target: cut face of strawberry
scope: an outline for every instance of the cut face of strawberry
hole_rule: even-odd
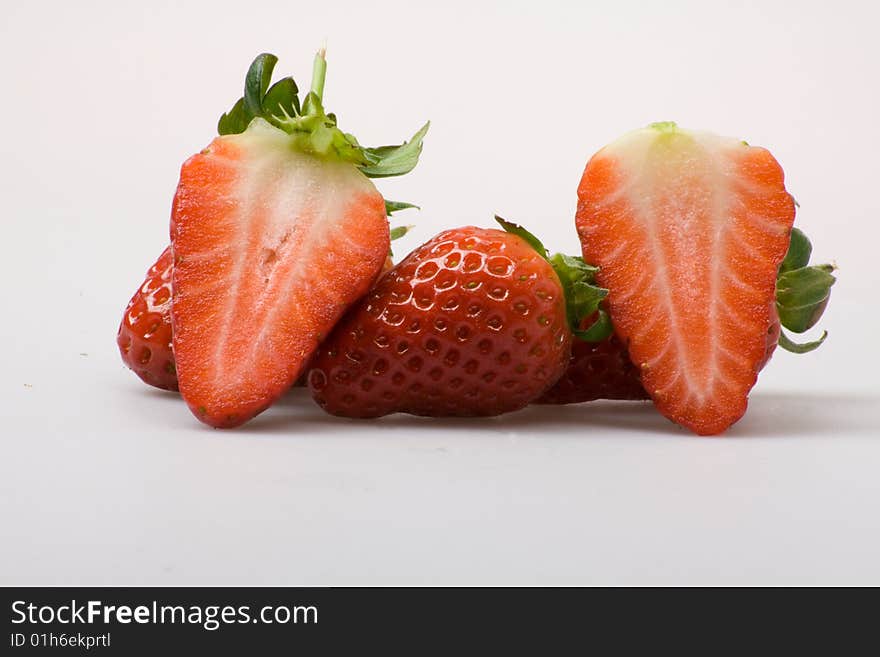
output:
[[[377,149],[362,148],[353,137],[337,129],[335,116],[325,113],[321,104],[325,62],[319,52],[312,88],[301,107],[290,77],[269,88],[274,56],[260,55],[248,71],[244,97],[220,122],[221,136],[183,165],[172,211],[171,236],[174,256],[172,317],[179,386],[184,398],[197,418],[215,427],[237,426],[265,409],[292,385],[317,346],[350,304],[366,292],[390,254],[386,203],[369,178],[403,174],[415,167],[426,127],[408,144]]]
[[[173,265],[173,256],[169,245],[148,272],[146,279],[133,296],[125,311],[118,331],[117,340],[123,362],[145,382],[156,387],[173,391],[178,391],[176,371],[172,349],[171,288]],[[409,226],[399,226],[390,230],[392,241],[406,234]],[[386,259],[380,274],[391,269],[394,263],[390,254]],[[386,211],[390,214],[388,206],[394,202],[385,201]],[[301,386],[305,383],[301,377],[295,385]]]
[[[604,399],[625,400],[643,400],[649,398],[642,385],[640,372],[630,359],[626,348],[615,334],[605,335],[601,314],[598,320],[595,314],[586,317],[575,333],[581,337],[573,342],[571,361],[564,376],[535,403],[568,404]],[[800,354],[812,351],[820,346],[828,335],[826,330],[818,340],[797,344],[782,332],[782,326],[795,333],[802,333],[815,325],[829,302],[831,287],[834,283],[833,266],[825,264],[809,266],[811,245],[807,237],[797,228],[793,228],[788,252],[777,276],[775,299],[769,305],[771,321],[766,337],[766,351],[756,367],[760,372],[770,359],[778,345],[788,351]],[[592,298],[605,298],[608,290],[594,288],[589,292]],[[556,268],[565,281],[565,269]]]
[[[362,295],[383,266],[389,250],[389,232],[383,198],[367,178],[349,164],[322,160],[289,149],[285,133],[257,119],[245,133],[220,139],[184,164],[174,205],[172,235],[175,257],[173,319],[181,391],[196,413],[214,425],[234,425],[260,412],[293,383],[308,356],[350,303]]]
[[[719,434],[744,414],[748,395],[767,352],[767,337],[774,321],[772,313],[778,269],[787,252],[795,211],[794,201],[785,189],[782,169],[769,152],[734,139],[683,130],[668,122],[631,133],[597,153],[587,165],[578,192],[579,201],[576,221],[585,260],[599,267],[597,282],[610,291],[607,300],[615,329],[641,372],[643,384],[662,414],[700,434]]]

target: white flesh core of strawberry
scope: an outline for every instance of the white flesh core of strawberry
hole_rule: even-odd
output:
[[[292,149],[289,135],[257,117],[243,133],[221,137],[237,147],[242,156],[231,158],[207,150],[202,156],[222,160],[234,178],[226,196],[218,200],[226,205],[226,211],[216,212],[211,229],[224,238],[213,241],[221,245],[209,251],[188,255],[188,260],[225,258],[229,266],[219,280],[207,281],[205,288],[187,289],[185,294],[216,293],[218,285],[225,288],[220,297],[222,306],[216,308],[216,328],[208,338],[216,344],[210,377],[233,397],[248,378],[248,366],[256,357],[257,352],[272,348],[267,330],[283,319],[282,315],[294,316],[303,311],[300,307],[278,305],[277,299],[295,301],[313,284],[323,288],[323,277],[341,279],[346,272],[336,272],[323,254],[335,254],[342,262],[376,257],[356,239],[346,239],[345,219],[355,196],[379,194],[372,182],[350,163],[321,159]],[[257,330],[240,336],[233,327],[252,326]],[[286,364],[278,361],[278,371],[284,371]],[[249,300],[241,304],[243,295]]]

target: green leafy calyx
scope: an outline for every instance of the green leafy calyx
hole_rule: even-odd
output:
[[[551,256],[539,239],[523,227],[508,221],[496,215],[495,219],[506,232],[516,235],[525,241],[552,266],[559,279],[565,296],[567,320],[571,331],[577,338],[592,342],[599,342],[609,337],[612,331],[612,326],[606,311],[600,308],[600,304],[607,295],[609,290],[595,285],[595,275],[599,268],[586,264],[582,258],[558,253]],[[586,322],[586,328],[582,328]]]
[[[797,343],[791,340],[785,333],[781,332],[778,341],[780,347],[790,352],[798,354],[807,353],[816,349],[824,342],[828,335],[827,331],[824,331],[818,340],[802,343]]]
[[[299,98],[299,90],[293,78],[287,77],[270,85],[277,57],[268,53],[261,54],[253,61],[246,75],[244,94],[218,122],[219,135],[237,134],[245,131],[253,119],[259,117],[289,134],[295,149],[320,157],[354,163],[368,177],[376,178],[404,175],[416,166],[421,152],[423,139],[429,127],[428,122],[408,141],[398,145],[372,148],[361,146],[355,137],[338,128],[335,114],[326,112],[323,106],[323,93],[326,70],[325,52],[320,50],[314,60],[312,83],[301,105]]]
[[[788,252],[779,269],[776,286],[776,306],[781,326],[795,333],[802,333],[813,327],[821,317],[830,299],[830,290],[836,280],[832,273],[836,267],[827,264],[809,266],[812,249],[811,244],[805,233],[793,227]],[[779,346],[794,353],[806,353],[819,347],[828,335],[825,331],[817,341],[797,343],[790,339],[784,332],[780,332]]]
[[[584,341],[599,342],[609,337],[612,331],[612,326],[607,312],[599,306],[608,294],[608,290],[595,285],[595,275],[599,268],[586,264],[582,258],[558,253],[548,259],[561,281],[566,298],[568,321],[573,334]],[[585,320],[593,320],[584,329]]]
[[[805,267],[809,264],[812,251],[812,247],[808,238],[799,228],[793,227],[791,233],[789,247],[786,255],[779,269],[779,275],[785,274],[786,272]]]

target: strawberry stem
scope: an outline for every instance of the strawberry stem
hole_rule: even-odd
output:
[[[325,57],[326,49],[322,48],[316,53],[313,65],[313,70],[310,91],[316,96],[319,101],[323,102],[323,93],[327,66]]]

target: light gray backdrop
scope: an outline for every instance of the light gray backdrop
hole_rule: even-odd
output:
[[[13,3],[4,8],[0,30],[2,235],[0,409],[0,583],[179,584],[546,583],[880,583],[880,450],[877,372],[880,111],[878,9],[872,2],[398,2],[212,2]],[[536,228],[551,248],[577,251],[573,218],[576,184],[589,155],[627,130],[661,119],[736,136],[770,148],[785,168],[788,187],[802,205],[797,220],[813,239],[817,258],[838,261],[840,279],[824,324],[831,334],[824,348],[803,358],[779,352],[754,391],[751,411],[724,439],[696,439],[642,406],[630,411],[613,404],[529,410],[500,419],[456,422],[397,417],[366,424],[325,417],[304,394],[294,395],[239,432],[216,432],[199,425],[176,398],[147,389],[121,365],[113,338],[122,310],[146,269],[166,244],[169,207],[181,161],[210,142],[218,116],[239,96],[246,65],[261,50],[279,55],[278,74],[293,74],[307,87],[313,51],[327,40],[326,104],[366,143],[396,142],[431,118],[422,164],[413,175],[379,184],[388,197],[419,203],[423,212],[400,219],[418,227],[397,249],[404,253],[446,226],[489,223],[494,211]]]

